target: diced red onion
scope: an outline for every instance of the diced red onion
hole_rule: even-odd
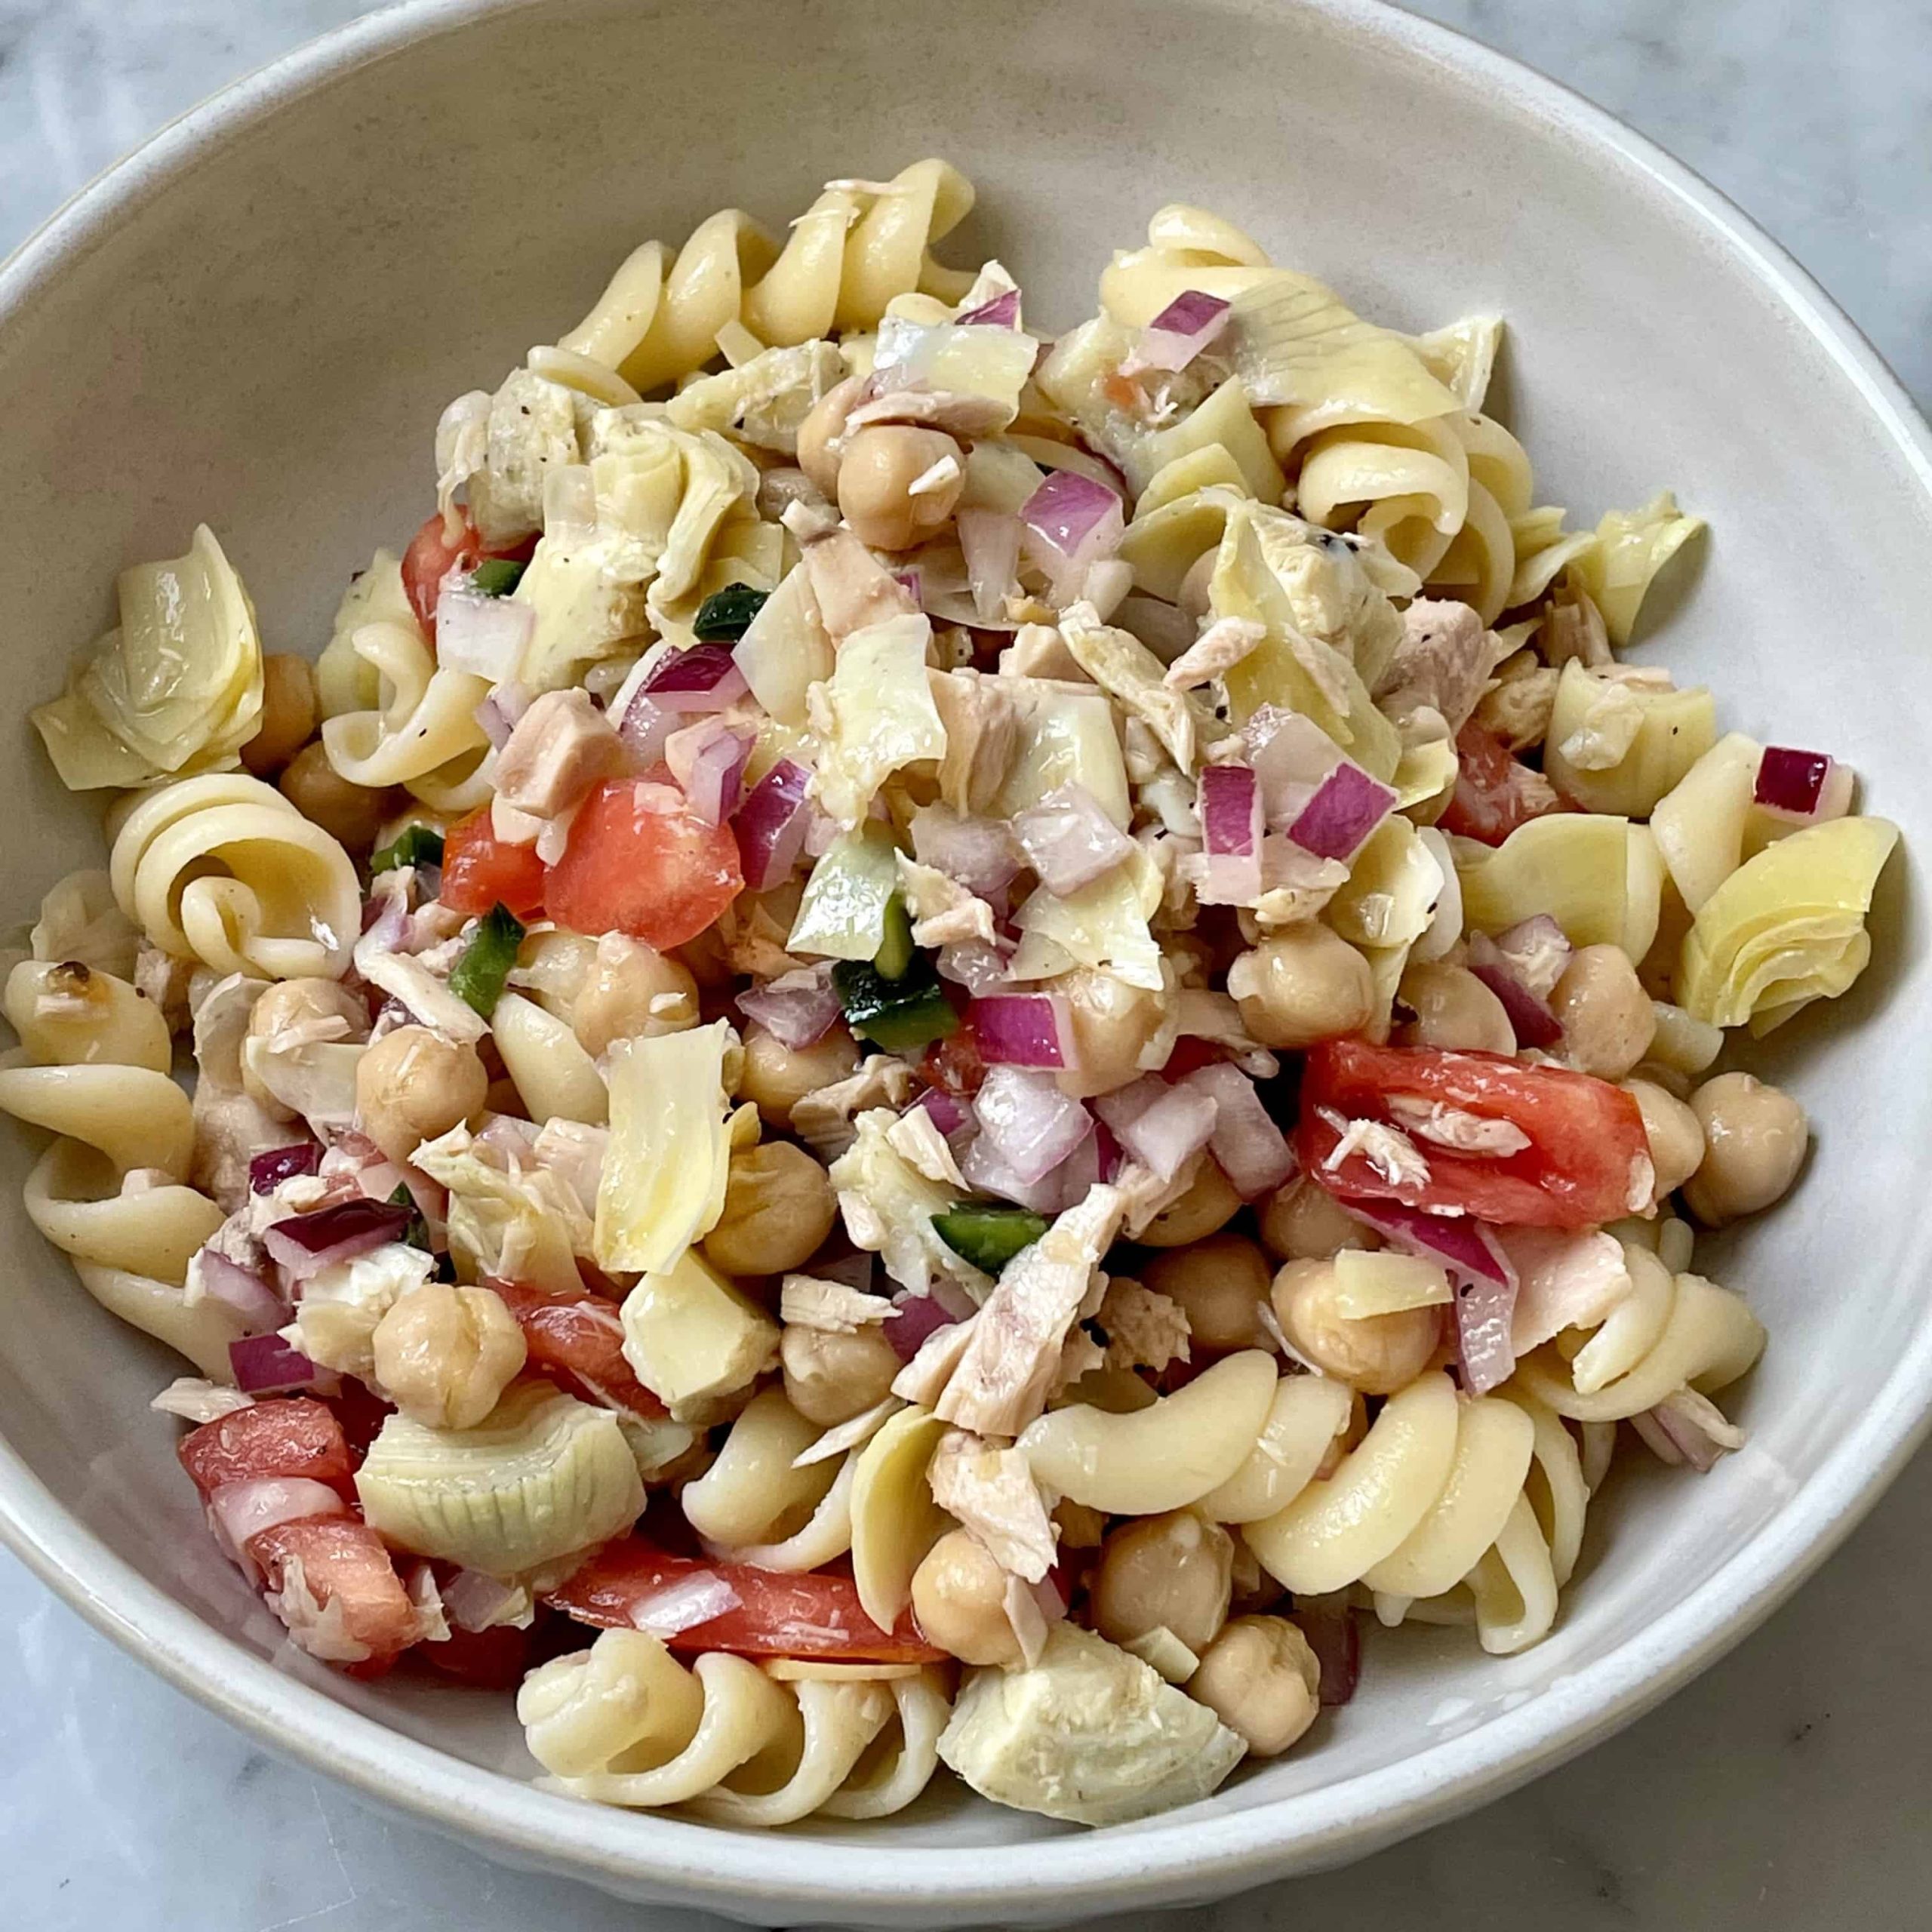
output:
[[[710,825],[721,824],[737,809],[743,795],[743,777],[755,741],[752,732],[733,729],[714,717],[672,734],[666,742],[663,753],[674,777],[683,787],[696,815]]]
[[[196,1278],[205,1294],[237,1313],[257,1335],[278,1328],[288,1321],[288,1306],[281,1297],[257,1273],[211,1247],[205,1247],[198,1252],[194,1265]]]
[[[804,849],[811,815],[805,794],[811,774],[803,767],[788,758],[780,760],[754,786],[735,815],[734,823],[746,885],[752,891],[763,891],[786,881]]]
[[[738,995],[737,1003],[744,1017],[757,1023],[790,1051],[802,1051],[822,1038],[841,1016],[842,1005],[831,981],[829,964],[797,970]]]
[[[1134,842],[1113,822],[1086,786],[1072,782],[1060,786],[1016,815],[1011,822],[1013,833],[1047,890],[1064,897],[1101,878],[1133,854]]]
[[[1454,1305],[1457,1358],[1463,1388],[1470,1395],[1480,1396],[1502,1385],[1513,1374],[1516,1359],[1512,1337],[1516,1286],[1514,1281],[1465,1278],[1455,1284]]]
[[[906,1111],[909,1112],[916,1109],[927,1112],[942,1137],[950,1137],[968,1125],[971,1116],[959,1100],[940,1087],[927,1088]]]
[[[1086,1185],[1075,1171],[1098,1173],[1098,1160],[1091,1131],[1060,1161],[1038,1177],[1023,1178],[1006,1159],[989,1135],[982,1131],[965,1139],[959,1155],[960,1171],[975,1192],[992,1195],[1049,1217],[1062,1211],[1084,1195]]]
[[[229,1357],[237,1386],[246,1393],[256,1395],[312,1387],[321,1372],[317,1364],[276,1334],[266,1334],[239,1339],[229,1343]]]
[[[1389,1200],[1349,1200],[1341,1202],[1349,1213],[1377,1231],[1400,1251],[1441,1262],[1458,1278],[1507,1287],[1512,1304],[1517,1278],[1512,1264],[1486,1225],[1466,1216],[1438,1215]]]
[[[650,1592],[629,1606],[626,1612],[631,1627],[661,1638],[672,1636],[718,1618],[740,1607],[743,1599],[727,1580],[715,1574],[688,1575]]]
[[[1027,1068],[1068,1069],[1077,1063],[1069,1009],[1063,996],[1039,994],[1005,994],[975,999],[968,1014],[981,1055],[986,1063]]]
[[[1653,1408],[1629,1418],[1633,1426],[1647,1444],[1667,1464],[1689,1464],[1698,1474],[1708,1473],[1721,1457],[1742,1446],[1744,1433],[1727,1421],[1708,1398],[1687,1388],[1678,1391]]]
[[[1017,329],[1020,321],[1020,293],[1017,287],[1005,291],[954,318],[958,326],[978,325]]]
[[[928,1337],[940,1329],[953,1324],[958,1318],[949,1312],[933,1295],[906,1295],[896,1300],[894,1312],[881,1325],[881,1334],[903,1361],[911,1361]]]
[[[475,1569],[463,1568],[440,1586],[440,1596],[448,1620],[455,1627],[472,1634],[503,1625],[510,1620],[509,1615],[525,1599],[519,1586]]]
[[[1824,753],[1772,746],[1763,752],[1754,785],[1754,801],[1775,817],[1798,825],[1808,825],[1843,817],[1850,808],[1854,780],[1851,771]]]
[[[1204,849],[1211,856],[1253,857],[1258,863],[1263,823],[1260,792],[1255,771],[1249,764],[1233,763],[1203,767],[1198,778],[1197,808],[1202,827]]]
[[[729,648],[721,644],[700,642],[688,648],[669,651],[645,678],[639,693],[662,711],[688,713],[721,711],[749,694],[748,685]]]
[[[659,762],[669,737],[679,728],[681,715],[658,706],[641,689],[632,695],[616,724],[619,737],[631,754],[637,770],[647,771]]]
[[[1226,300],[1192,289],[1180,294],[1138,333],[1133,359],[1138,367],[1177,372],[1185,368],[1226,328],[1231,307]]]
[[[398,1238],[410,1222],[411,1210],[365,1198],[335,1204],[310,1214],[291,1217],[269,1226],[263,1235],[263,1244],[291,1282],[297,1282]]]
[[[1293,823],[1331,772],[1343,761],[1340,748],[1308,716],[1271,705],[1263,705],[1243,724],[1242,734],[1262,789],[1265,819],[1271,829],[1283,830]]]
[[[478,706],[474,716],[495,749],[500,750],[531,702],[529,694],[518,683],[506,681],[498,684]]]
[[[269,1478],[229,1482],[219,1487],[208,1500],[207,1513],[209,1526],[220,1546],[252,1577],[257,1569],[247,1548],[252,1539],[286,1523],[347,1515],[348,1506],[334,1487],[309,1478]]]
[[[1395,806],[1396,793],[1346,759],[1329,773],[1287,830],[1291,840],[1318,857],[1349,861]]]
[[[1038,1182],[1060,1164],[1092,1131],[1092,1120],[1080,1103],[1063,1094],[1050,1074],[1008,1066],[991,1067],[973,1103],[975,1118],[992,1147],[1023,1183]]]
[[[929,808],[915,813],[911,827],[915,857],[943,872],[977,897],[990,900],[1010,883],[1020,869],[1021,859],[1007,824],[991,818],[959,816],[940,808]]]
[[[494,685],[513,677],[535,628],[534,607],[512,598],[485,595],[470,589],[445,584],[437,601],[435,638],[436,659],[440,667],[478,675]]]
[[[1361,1664],[1361,1644],[1358,1625],[1351,1611],[1338,1598],[1300,1599],[1294,1604],[1294,1620],[1306,1638],[1319,1666],[1318,1701],[1324,1708],[1337,1708],[1349,1703],[1358,1684]]]
[[[1023,528],[1018,518],[1011,514],[983,508],[961,509],[956,518],[957,532],[975,612],[989,622],[1003,616],[1005,598],[1017,588],[1017,571]]]
[[[1124,521],[1121,499],[1106,487],[1072,470],[1060,469],[1046,478],[1020,512],[1036,556],[1053,578],[1057,589],[1080,584],[1091,563],[1113,552],[1124,531]]]
[[[1561,1042],[1564,1029],[1549,1004],[1525,986],[1493,941],[1480,934],[1472,935],[1469,944],[1469,968],[1495,995],[1505,1010],[1519,1048],[1548,1049]]]
[[[1216,1128],[1217,1103],[1211,1094],[1186,1081],[1171,1087],[1149,1075],[1127,1088],[1096,1100],[1094,1107],[1129,1155],[1164,1181],[1173,1180],[1193,1155],[1206,1147]]]
[[[1539,913],[1495,936],[1493,943],[1503,962],[1531,995],[1546,1001],[1569,963],[1574,949],[1569,940],[1553,916]]]
[[[1252,1201],[1279,1186],[1296,1168],[1294,1154],[1282,1131],[1267,1112],[1251,1078],[1231,1063],[1223,1062],[1200,1067],[1177,1084],[1206,1094],[1216,1105],[1214,1125],[1208,1144],[1211,1154],[1244,1200]]]
[[[257,1195],[269,1194],[281,1182],[297,1177],[315,1175],[318,1171],[323,1151],[318,1143],[309,1141],[270,1150],[251,1157],[249,1164],[250,1191]]]

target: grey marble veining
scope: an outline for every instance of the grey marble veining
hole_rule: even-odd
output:
[[[1457,1932],[1912,1932],[1932,1924],[1932,1844],[1923,1826],[1924,1794],[1932,1787],[1932,1634],[1918,1612],[1932,1584],[1932,1463],[1921,1460],[1816,1580],[1760,1633],[1657,1714],[1567,1767],[1478,1814],[1343,1871],[1164,1921],[1182,1932],[1310,1925]],[[8,1559],[0,1556],[0,1923],[11,1932],[519,1932],[529,1927],[709,1932],[717,1921],[619,1905],[577,1886],[503,1872],[433,1835],[371,1812],[339,1787],[281,1764],[120,1657]],[[1559,78],[1654,136],[1738,200],[1825,281],[1925,403],[1932,400],[1932,8],[1896,0],[1438,0],[1420,8]],[[364,10],[351,0],[0,0],[0,248],[8,247],[116,155],[226,80]]]

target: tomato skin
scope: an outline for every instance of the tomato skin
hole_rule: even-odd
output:
[[[322,1401],[299,1397],[262,1401],[198,1427],[180,1440],[177,1455],[206,1501],[226,1484],[272,1478],[307,1478],[328,1484],[352,1504],[355,1500],[352,1455],[340,1423]]]
[[[543,912],[547,873],[533,845],[512,845],[496,838],[490,807],[485,804],[457,822],[445,834],[439,898],[442,904],[467,915],[484,915],[499,902],[521,920]]]
[[[411,1653],[411,1656],[439,1675],[466,1684],[498,1690],[514,1689],[520,1684],[529,1659],[531,1632],[507,1624],[472,1633],[451,1625],[448,1640],[419,1644]]]
[[[305,1583],[321,1606],[340,1603],[345,1632],[372,1652],[371,1660],[391,1658],[414,1642],[419,1634],[417,1617],[387,1549],[375,1531],[352,1517],[321,1517],[300,1519],[264,1531],[248,1540],[246,1552],[263,1571],[271,1592],[281,1590],[288,1563],[299,1559]]]
[[[432,646],[435,638],[435,610],[443,580],[452,568],[472,571],[485,558],[503,557],[528,559],[534,549],[534,537],[503,548],[487,546],[466,509],[457,509],[460,528],[455,543],[449,541],[441,512],[434,512],[420,528],[405,551],[401,565],[403,586],[410,605]]]
[[[487,1284],[504,1302],[524,1332],[529,1367],[555,1379],[588,1399],[615,1404],[646,1419],[663,1418],[668,1412],[661,1400],[638,1382],[622,1352],[623,1332],[617,1306],[586,1291],[577,1297],[555,1294],[529,1284],[492,1280]]]
[[[1357,1038],[1324,1041],[1308,1052],[1296,1147],[1304,1170],[1341,1199],[1392,1198],[1417,1208],[1463,1212],[1493,1223],[1580,1229],[1625,1217],[1649,1164],[1648,1144],[1635,1100],[1620,1089],[1582,1073],[1484,1053],[1374,1046]],[[1425,1183],[1389,1182],[1361,1153],[1352,1154],[1332,1173],[1324,1164],[1342,1137],[1321,1114],[1387,1121],[1392,1093],[1512,1123],[1530,1137],[1531,1146],[1510,1155],[1476,1155],[1425,1143],[1431,1179]]]
[[[743,889],[743,879],[736,840],[728,825],[710,826],[691,811],[681,792],[645,780],[621,779],[602,782],[588,795],[573,822],[565,851],[549,874],[545,903],[549,915],[561,926],[583,934],[621,931],[662,951],[687,943],[708,929]]]
[[[946,1654],[923,1641],[906,1619],[891,1633],[881,1631],[864,1614],[851,1577],[818,1573],[777,1573],[739,1564],[710,1562],[671,1555],[638,1535],[610,1544],[544,1601],[581,1622],[602,1628],[633,1628],[633,1606],[665,1586],[695,1577],[714,1576],[729,1583],[742,1600],[737,1608],[664,1638],[672,1649],[858,1663],[921,1663],[943,1661]]]
[[[1515,758],[1502,741],[1472,719],[1464,724],[1456,740],[1460,763],[1457,788],[1438,823],[1441,831],[1499,846],[1509,834],[1531,820],[1561,808],[1545,780]]]

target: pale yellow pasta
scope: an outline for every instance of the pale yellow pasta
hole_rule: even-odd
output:
[[[154,944],[173,954],[195,957],[218,974],[242,973],[260,977],[340,977],[360,928],[361,896],[354,866],[340,844],[272,787],[238,774],[183,780],[148,795],[129,815],[114,841],[109,869],[116,900]]]
[[[44,962],[77,961],[126,980],[134,973],[140,933],[116,903],[110,876],[105,869],[88,869],[69,873],[50,889],[41,900],[38,918],[28,935],[32,957]]]
[[[168,1072],[172,1064],[172,1040],[161,1011],[125,980],[75,962],[20,961],[8,977],[1,1004],[31,1060],[37,1066],[103,1065]]]
[[[1291,1374],[1280,1378],[1254,1446],[1232,1475],[1197,1500],[1194,1506],[1209,1520],[1230,1524],[1258,1521],[1276,1513],[1306,1486],[1330,1454],[1349,1421],[1354,1402],[1347,1385],[1321,1376]]]
[[[533,1001],[507,992],[498,1001],[491,1017],[491,1033],[506,1069],[534,1122],[561,1118],[602,1126],[608,1117],[608,1097],[603,1077],[568,1024]]]
[[[818,1567],[851,1547],[851,1460],[797,1463],[823,1432],[794,1411],[781,1389],[770,1389],[755,1397],[734,1423],[711,1468],[681,1493],[680,1506],[707,1547],[721,1556],[774,1570],[798,1571]]]
[[[491,690],[488,680],[473,673],[441,668],[416,626],[386,621],[362,624],[353,632],[352,648],[378,675],[381,695],[375,706],[328,718],[321,736],[331,764],[340,777],[373,790],[432,778],[466,754],[480,754],[488,741],[475,712]]]
[[[323,718],[375,709],[380,702],[380,673],[377,666],[356,651],[355,635],[365,625],[383,623],[417,630],[417,620],[404,588],[398,557],[386,549],[378,549],[368,568],[357,575],[340,601],[329,639],[315,666],[319,711]]]
[[[698,1816],[738,1826],[777,1826],[822,1811],[846,1817],[883,1817],[910,1802],[931,1780],[948,1700],[937,1673],[783,1680],[745,1660],[717,1653],[700,1657],[688,1671],[655,1638],[638,1632],[605,1631],[587,1652],[554,1660],[530,1674],[518,1695],[518,1709],[532,1752],[557,1778],[557,1788],[584,1798],[641,1809],[686,1804]]]

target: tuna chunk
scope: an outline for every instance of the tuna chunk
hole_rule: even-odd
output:
[[[1452,737],[1468,721],[1488,682],[1494,656],[1494,645],[1475,610],[1459,601],[1417,598],[1404,613],[1404,633],[1378,682],[1375,694],[1379,706],[1397,724],[1423,709],[1433,709],[1442,717]]]
[[[1055,1535],[1043,1497],[1025,1456],[1016,1449],[991,1445],[968,1432],[954,1429],[941,1439],[930,1466],[929,1478],[934,1500],[975,1536],[1004,1570],[1032,1583],[1045,1578],[1057,1559]]]
[[[499,755],[496,774],[497,796],[516,809],[547,820],[577,805],[594,786],[620,768],[623,751],[616,731],[583,690],[571,689],[546,692],[537,698],[519,718]]]

